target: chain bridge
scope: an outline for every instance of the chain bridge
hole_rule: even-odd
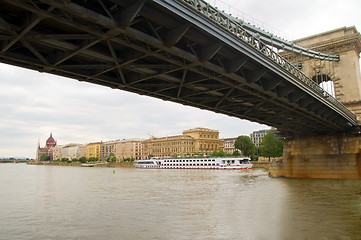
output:
[[[287,58],[287,54],[326,62],[330,65],[340,60],[338,56],[321,53],[295,45],[223,12],[201,0],[21,0],[1,0],[0,5],[0,62],[53,74],[162,99],[272,126],[283,132],[291,134],[317,134],[348,131],[358,125],[356,116],[299,69],[299,65]]]

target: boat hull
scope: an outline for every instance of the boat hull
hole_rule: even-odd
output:
[[[251,165],[245,166],[208,166],[210,167],[204,166],[161,166],[155,165],[157,166],[147,165],[137,165],[134,167],[138,168],[157,169],[209,169],[228,170],[239,170],[252,169],[252,163]]]
[[[140,160],[135,163],[135,167],[139,168],[156,169],[203,169],[232,170],[237,170],[252,169],[252,165],[249,158],[209,158],[177,159],[155,159],[155,158],[144,160]]]

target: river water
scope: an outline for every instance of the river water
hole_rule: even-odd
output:
[[[268,177],[268,173],[262,169],[247,170],[243,171],[155,169],[114,168],[92,168],[11,164],[0,164],[0,239],[105,239],[120,239],[124,240],[153,239],[215,240],[244,239],[361,239],[361,180],[284,179]]]

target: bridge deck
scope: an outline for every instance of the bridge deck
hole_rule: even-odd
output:
[[[224,25],[218,23],[184,1],[172,0],[136,1],[130,0],[70,1],[48,0],[31,1],[3,0],[0,4],[0,62],[76,79],[179,103],[273,126],[284,132],[295,133],[319,133],[343,131],[357,125],[356,117],[342,105],[306,79],[288,63],[250,35],[241,35]]]

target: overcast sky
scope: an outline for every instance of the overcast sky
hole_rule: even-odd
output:
[[[220,130],[220,137],[235,137],[241,135],[247,135],[253,131],[268,128],[268,126],[169,102],[122,91],[19,68],[0,63],[0,157],[27,157],[34,158],[39,139],[42,147],[51,132],[59,144],[63,144],[76,142],[81,143],[129,138],[148,138],[148,133],[158,137],[182,134],[182,130],[198,127]],[[210,4],[215,4],[227,12],[231,11],[233,15],[245,16],[248,20],[253,17],[257,23],[264,24],[268,29],[272,28],[276,34],[287,36],[290,40],[315,34],[346,26],[355,26],[360,32],[361,28],[361,1],[355,0],[342,0],[338,1],[322,0],[287,1],[283,0],[268,1],[238,0],[210,0]]]

